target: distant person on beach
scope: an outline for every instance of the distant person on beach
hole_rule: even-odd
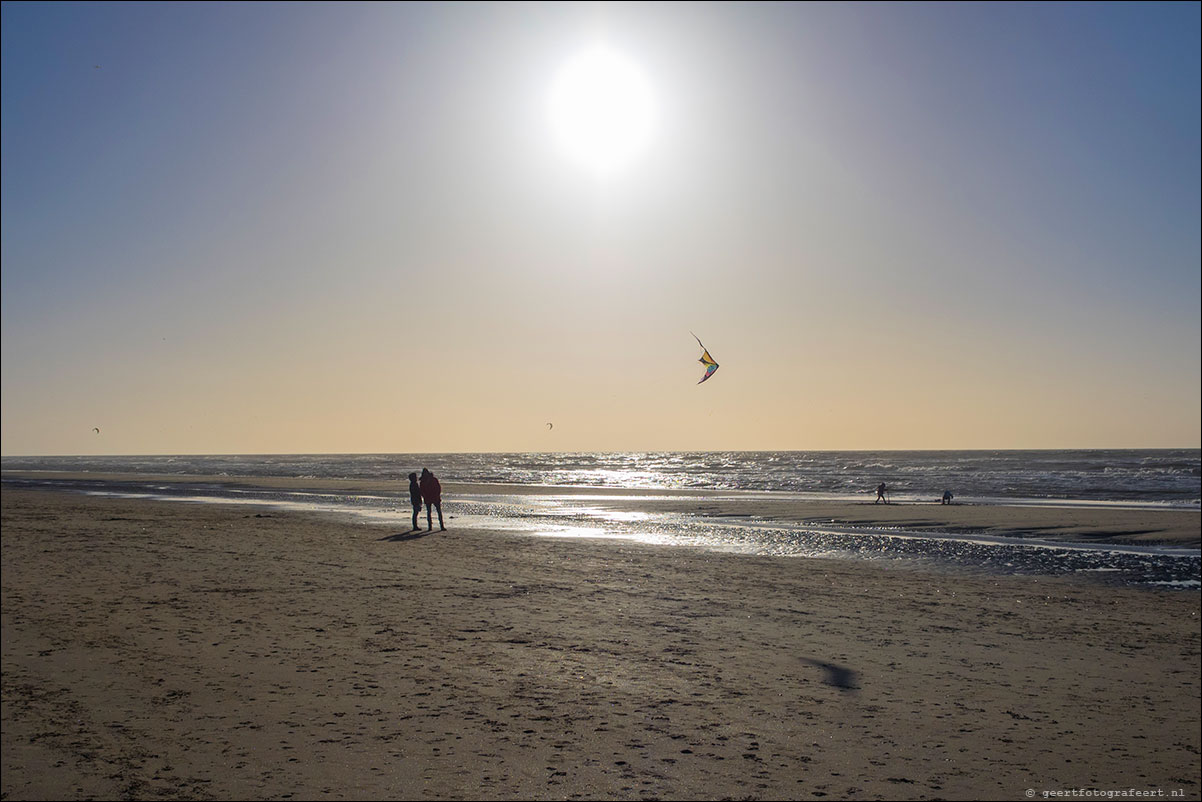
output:
[[[441,531],[446,531],[441,510],[441,487],[437,478],[427,469],[423,468],[419,484],[421,496],[426,506],[428,531],[432,530],[432,507],[437,509]]]
[[[943,494],[941,503],[945,505],[950,505],[954,496],[953,495],[950,490],[945,490],[944,494]]]
[[[419,530],[418,516],[422,508],[423,502],[421,490],[418,483],[418,478],[416,472],[412,472],[408,474],[409,482],[409,492],[413,511],[412,524],[412,531]]]
[[[882,500],[887,504],[889,503],[886,494],[886,484],[882,482],[877,488],[877,497],[873,504],[881,502]]]

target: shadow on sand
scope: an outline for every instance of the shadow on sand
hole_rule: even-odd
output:
[[[379,539],[382,541],[395,542],[402,542],[416,540],[435,533],[427,530],[412,530],[408,532],[389,535]]]
[[[853,691],[859,690],[859,686],[856,681],[857,675],[855,671],[832,663],[810,658],[798,658],[804,663],[823,669],[825,673],[823,681],[827,684],[842,690]]]

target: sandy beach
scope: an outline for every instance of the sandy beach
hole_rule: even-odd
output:
[[[304,514],[5,488],[3,495],[3,799],[261,799],[970,799],[1048,798],[1082,789],[1196,799],[1200,791],[1200,594],[1126,589],[1037,577],[962,577],[852,561],[744,556],[608,541],[541,538],[458,528],[427,534]],[[797,520],[881,521],[882,516],[1084,539],[1196,543],[1198,514],[1160,516],[1142,511],[897,506],[853,509],[760,505],[751,512],[680,494],[646,503]]]
[[[655,513],[682,513],[716,518],[742,518],[773,522],[840,526],[856,529],[898,528],[903,530],[968,533],[1069,542],[1152,544],[1199,547],[1202,543],[1202,517],[1197,509],[1145,508],[1070,505],[1016,506],[956,502],[949,505],[910,502],[877,504],[867,501],[801,501],[786,494],[718,493],[708,490],[614,488],[542,485],[508,485],[444,482],[448,497],[517,495],[524,496],[571,496],[609,509]],[[5,479],[72,482],[104,488],[125,484],[144,491],[146,485],[191,487],[203,484],[248,490],[315,491],[349,497],[371,495],[396,498],[399,506],[406,507],[401,481],[154,474],[4,471]]]

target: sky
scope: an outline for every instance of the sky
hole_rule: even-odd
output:
[[[3,455],[548,451],[1198,447],[1202,443],[1200,3],[753,4],[4,3],[2,13],[2,446]],[[568,64],[601,47],[637,73],[648,114],[638,147],[604,169],[573,153],[553,123],[552,98]],[[598,148],[620,137],[629,83],[589,126],[607,125]],[[721,367],[705,384],[695,332]]]

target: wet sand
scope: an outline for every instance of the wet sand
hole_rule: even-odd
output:
[[[617,542],[521,537],[479,529],[416,534],[313,515],[258,512],[242,507],[105,498],[4,488],[3,496],[3,798],[382,799],[694,799],[1019,799],[1075,789],[1162,791],[1197,800],[1200,769],[1200,594],[1111,588],[1043,578],[954,578],[903,567],[819,559],[752,557]],[[1041,526],[1039,509],[868,504],[840,507],[850,523],[941,516],[977,515],[990,527],[1014,509],[1024,527]],[[1110,511],[1072,511],[1102,516],[1070,536],[1173,539],[1158,515],[1118,519]],[[711,513],[825,516],[826,509],[742,509],[733,501]],[[683,492],[648,505],[725,505]]]
[[[467,495],[486,497],[556,495],[576,497],[602,507],[636,511],[686,513],[718,518],[751,518],[771,522],[811,524],[862,529],[897,529],[930,532],[952,532],[1070,542],[1157,544],[1197,547],[1202,544],[1202,516],[1198,509],[1142,508],[1072,505],[1013,506],[956,502],[947,506],[936,502],[875,504],[870,501],[813,501],[786,494],[725,493],[708,490],[676,490],[480,484],[443,482],[445,494],[449,499]],[[324,492],[346,496],[374,495],[395,497],[399,506],[407,509],[407,482],[334,479],[163,475],[4,471],[5,478],[91,483],[105,488],[115,484],[182,486],[207,484],[248,489]]]

